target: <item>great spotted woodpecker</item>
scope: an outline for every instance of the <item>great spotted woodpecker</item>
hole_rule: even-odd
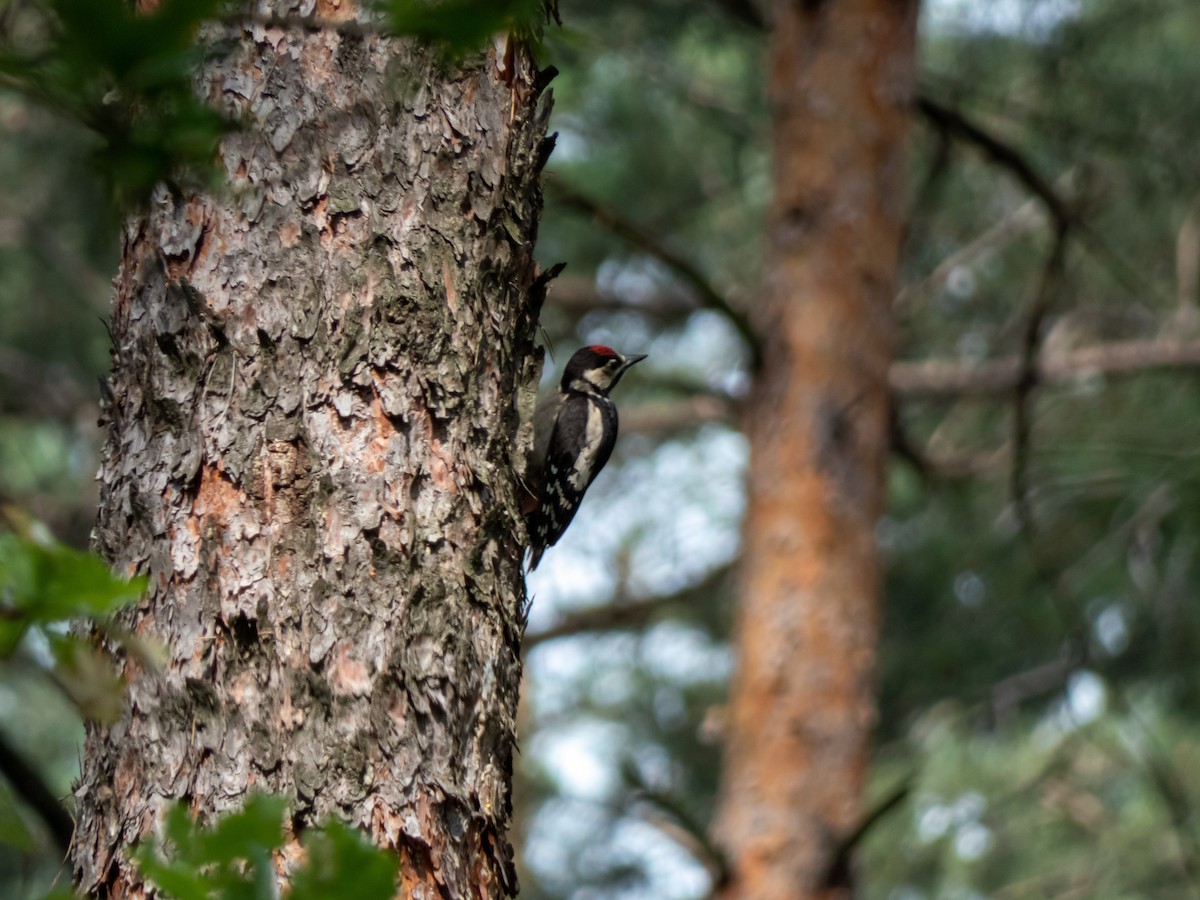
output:
[[[571,522],[587,489],[610,457],[618,434],[618,412],[609,395],[629,367],[644,359],[645,355],[624,356],[605,346],[593,345],[578,349],[568,361],[558,389],[539,403],[535,415],[535,444],[528,471],[527,483],[537,502],[527,519],[531,553],[530,570],[536,568],[545,550],[559,540]]]

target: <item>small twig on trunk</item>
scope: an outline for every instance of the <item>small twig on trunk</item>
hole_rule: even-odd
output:
[[[524,653],[541,643],[583,633],[641,627],[661,611],[672,606],[698,602],[718,590],[729,574],[731,567],[727,565],[718,567],[698,582],[676,593],[582,609],[566,615],[555,624],[538,632],[526,634],[521,645]]]
[[[1011,173],[1029,190],[1040,199],[1055,222],[1061,227],[1068,226],[1073,217],[1069,204],[1060,196],[1051,183],[1042,176],[1024,154],[970,119],[958,110],[946,106],[923,94],[917,97],[917,110],[936,127],[973,144],[992,160]]]
[[[705,867],[715,887],[727,884],[730,874],[729,861],[722,851],[708,835],[706,828],[675,796],[647,785],[637,768],[631,761],[627,760],[621,766],[622,775],[633,790],[633,798],[649,806],[654,814],[644,816],[647,820],[689,853]]]
[[[831,857],[822,880],[823,886],[832,887],[851,884],[850,864],[853,852],[871,829],[905,800],[911,791],[914,776],[910,775],[905,778],[861,819],[858,825],[839,841]]]
[[[743,338],[750,352],[752,369],[757,370],[761,362],[761,341],[746,314],[732,305],[729,301],[690,260],[666,246],[658,237],[616,211],[590,198],[559,180],[548,180],[546,186],[564,205],[591,216],[598,225],[637,249],[662,262],[686,283],[696,294],[701,305],[722,314]]]

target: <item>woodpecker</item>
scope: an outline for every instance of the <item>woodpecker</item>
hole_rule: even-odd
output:
[[[608,460],[616,441],[618,430],[617,410],[609,395],[629,367],[644,359],[645,355],[621,355],[605,345],[592,345],[578,349],[568,361],[558,389],[538,403],[534,418],[535,444],[528,471],[529,487],[537,502],[528,515],[531,555],[530,570],[535,569],[546,549],[557,543],[571,522],[587,489]]]

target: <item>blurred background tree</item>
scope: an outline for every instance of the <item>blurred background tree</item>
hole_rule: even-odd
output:
[[[889,511],[876,530],[886,569],[876,742],[867,810],[881,813],[858,837],[864,897],[1192,896],[1198,886],[1194,704],[1196,517],[1193,451],[1198,176],[1190,157],[1199,123],[1183,99],[1195,89],[1200,12],[1190,3],[1016,2],[989,4],[926,2],[922,9],[918,108],[911,136],[911,196],[898,297]],[[571,263],[544,318],[557,346],[598,339],[650,355],[624,397],[619,466],[598,484],[575,529],[535,575],[526,738],[526,896],[705,897],[717,868],[695,829],[712,818],[729,659],[730,567],[739,553],[748,355],[734,323],[708,307],[707,288],[747,309],[758,295],[768,181],[764,11],[754,4],[651,2],[591,8],[564,3],[565,31],[551,35],[560,134],[540,252]],[[606,548],[606,567],[584,554]]]
[[[1196,307],[1200,300],[1200,175],[1197,171],[1200,10],[1188,0],[1010,0],[989,4],[927,0],[921,11],[919,102],[910,142],[911,197],[898,298],[889,510],[876,529],[886,568],[875,746],[867,809],[879,812],[857,838],[864,897],[1192,897],[1200,888],[1197,570],[1200,532]],[[748,389],[750,352],[737,327],[711,300],[748,310],[759,292],[763,223],[770,195],[764,11],[748,0],[617,0],[601,5],[563,0],[564,29],[549,32],[541,61],[557,66],[554,154],[539,253],[545,263],[569,262],[542,317],[558,365],[583,341],[652,354],[622,388],[622,442],[572,529],[533,576],[519,799],[523,897],[692,897],[707,896],[720,869],[706,838],[718,776],[746,451],[739,415]],[[96,377],[107,368],[104,317],[116,246],[89,135],[0,85],[0,491],[83,547],[94,511]],[[26,661],[8,663],[0,688],[0,726],[66,797],[80,729],[67,703],[58,713]],[[0,856],[0,895],[20,897],[41,887],[61,856],[25,810],[5,794],[2,821],[22,817],[21,838]],[[0,5],[8,28],[20,3]]]

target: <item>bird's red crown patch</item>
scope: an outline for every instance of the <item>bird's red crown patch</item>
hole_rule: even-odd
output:
[[[617,356],[616,352],[610,348],[603,345],[589,345],[588,349],[597,354],[603,356]]]

